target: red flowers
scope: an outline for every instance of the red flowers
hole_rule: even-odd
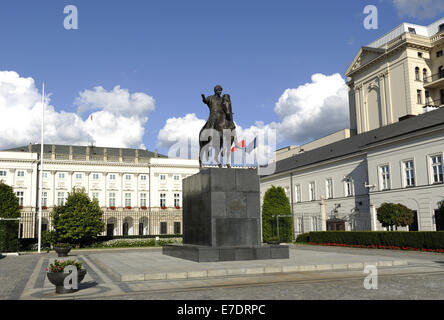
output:
[[[142,206],[140,207],[142,210],[146,210],[148,208],[146,206]]]
[[[163,206],[160,208],[164,210],[168,208],[166,206]]]
[[[347,247],[358,248],[377,249],[375,248],[382,249],[395,250],[416,251],[431,252],[440,253],[444,253],[444,249],[434,249],[418,248],[401,246],[388,246],[378,245],[380,246],[372,245],[353,245],[349,244],[333,243],[316,243],[310,242],[307,244],[312,245],[330,246]]]
[[[114,210],[117,208],[114,206],[110,206],[109,208],[110,210]]]

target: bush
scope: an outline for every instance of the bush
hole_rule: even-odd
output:
[[[53,224],[54,226],[56,242],[65,242],[82,246],[86,244],[94,242],[98,235],[105,230],[105,224],[102,219],[103,213],[99,206],[97,199],[91,200],[84,189],[75,189],[69,194],[65,205],[55,207],[52,212]]]
[[[397,228],[398,226],[404,227],[408,226],[413,223],[414,219],[414,214],[412,210],[402,204],[384,203],[377,210],[377,218],[384,228],[390,228],[393,232],[393,227]]]
[[[295,241],[295,242],[300,243],[308,243],[310,238],[309,239],[310,233],[304,233],[299,235],[298,235]]]
[[[12,187],[9,186],[0,181],[0,218],[20,218],[20,208],[19,201],[14,192]],[[18,234],[18,228],[19,224],[18,220],[16,221],[0,221],[0,252],[11,252],[18,251],[19,247]]]
[[[279,229],[279,238],[281,242],[291,242],[293,238],[293,224],[290,204],[283,188],[273,186],[266,191],[263,202],[262,213],[263,241],[266,242],[271,241],[271,238],[276,237]],[[288,217],[280,217],[276,220],[276,215],[288,215]]]
[[[331,243],[337,244],[358,245],[363,245],[368,246],[373,245],[378,247],[381,246],[408,247],[420,249],[444,249],[444,232],[434,232],[430,231],[420,232],[402,232],[372,231],[328,231],[326,232],[310,232],[308,237],[310,243],[326,244]]]

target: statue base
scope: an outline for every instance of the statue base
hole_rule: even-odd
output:
[[[289,259],[289,246],[261,246],[261,226],[259,176],[256,169],[204,168],[198,173],[183,180],[183,245],[169,245],[163,247],[163,254],[179,258],[200,262],[232,261],[243,260],[274,259]]]

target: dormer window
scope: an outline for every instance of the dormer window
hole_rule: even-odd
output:
[[[411,27],[409,27],[408,30],[409,33],[416,34],[416,29]]]
[[[439,27],[439,32],[440,32],[444,31],[444,24],[441,24]]]

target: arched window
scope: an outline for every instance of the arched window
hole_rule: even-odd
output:
[[[423,81],[426,82],[427,80],[427,69],[424,68],[423,71]]]
[[[420,71],[419,67],[416,67],[415,70],[415,80],[420,80]]]

